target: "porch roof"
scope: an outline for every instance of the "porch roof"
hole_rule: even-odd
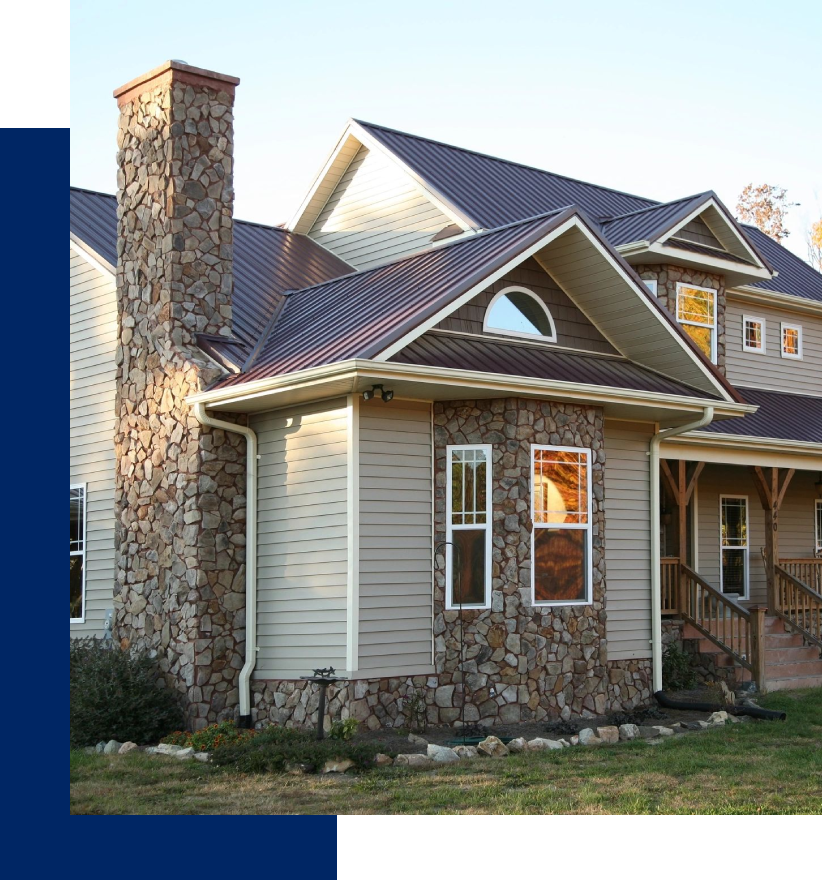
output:
[[[755,413],[747,414],[744,418],[724,420],[710,424],[698,433],[710,433],[822,444],[822,397],[817,397],[750,388],[739,388],[746,402],[760,407]]]

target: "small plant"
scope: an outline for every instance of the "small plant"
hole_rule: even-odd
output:
[[[409,726],[412,731],[417,733],[424,732],[427,726],[427,711],[425,699],[425,691],[422,689],[416,689],[407,696],[404,708],[404,713],[408,720]]]
[[[670,643],[663,653],[662,674],[665,688],[673,691],[693,689],[697,683],[697,675],[691,664],[690,656],[683,651],[677,643]]]
[[[348,717],[347,719],[334,721],[331,726],[329,733],[329,737],[336,740],[349,741],[354,737],[359,723],[356,719]]]
[[[200,752],[211,752],[221,747],[238,743],[249,739],[255,735],[258,731],[247,729],[238,729],[233,720],[226,720],[193,732],[177,731],[162,739],[163,743],[187,747],[191,747]]]
[[[153,743],[183,724],[182,713],[172,692],[164,687],[156,660],[143,650],[122,650],[118,644],[94,638],[71,640],[70,649],[70,743],[72,747],[88,746],[103,740],[133,741],[139,744]]]

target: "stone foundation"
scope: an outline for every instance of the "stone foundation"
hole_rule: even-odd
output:
[[[609,661],[607,665],[609,678],[608,691],[609,712],[623,711],[628,712],[650,705],[652,698],[652,659],[638,659],[636,660],[627,660]]]

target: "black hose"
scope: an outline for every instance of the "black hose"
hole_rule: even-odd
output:
[[[654,692],[654,697],[661,706],[668,709],[713,712],[723,710],[736,716],[746,716],[767,720],[786,720],[786,713],[781,711],[769,710],[756,706],[747,701],[741,705],[719,707],[715,704],[685,701],[671,699],[662,691]]]

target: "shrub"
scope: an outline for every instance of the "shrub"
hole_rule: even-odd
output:
[[[330,738],[338,740],[348,741],[352,739],[356,732],[359,722],[353,718],[335,721],[332,723],[329,734]]]
[[[255,735],[256,731],[249,729],[238,729],[233,720],[226,720],[193,732],[177,731],[163,738],[161,742],[186,747],[193,747],[195,751],[210,752],[218,748],[244,741]]]
[[[141,744],[152,743],[182,725],[183,717],[174,695],[159,682],[160,674],[156,661],[145,652],[132,649],[125,652],[115,643],[94,638],[71,640],[70,649],[70,743],[73,748],[92,745],[102,740],[132,741]]]
[[[677,643],[672,643],[663,651],[662,672],[664,686],[670,690],[687,690],[695,687],[697,683],[697,676],[695,671],[692,667],[689,655],[684,652]]]

